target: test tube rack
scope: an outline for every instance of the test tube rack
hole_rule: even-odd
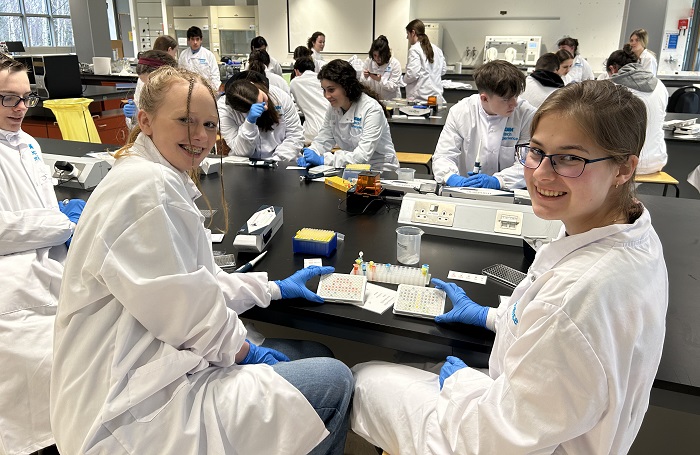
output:
[[[366,262],[357,260],[353,265],[353,270],[349,273],[352,275],[363,275],[367,277],[368,281],[388,283],[391,284],[406,284],[420,286],[427,286],[430,282],[429,265],[425,264],[420,267],[415,267],[395,265],[384,263],[376,263],[373,261]]]

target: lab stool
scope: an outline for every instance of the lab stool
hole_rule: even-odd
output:
[[[427,168],[428,174],[432,174],[430,165],[429,164],[432,159],[432,154],[419,153],[407,152],[396,152],[397,158],[402,166],[405,164],[411,164],[422,165]]]
[[[57,121],[63,140],[67,140],[83,142],[101,143],[101,139],[98,132],[93,118],[88,108],[89,104],[94,100],[87,98],[68,98],[64,99],[47,100],[43,101],[43,106],[50,109],[56,117]]]
[[[675,197],[679,198],[680,191],[678,185],[679,181],[663,171],[660,171],[655,173],[643,175],[635,175],[635,183],[644,183],[663,184],[664,186],[662,195],[666,197],[667,190],[669,185],[672,185],[675,189],[676,193]]]

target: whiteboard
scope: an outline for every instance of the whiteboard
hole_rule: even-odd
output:
[[[326,37],[326,44],[323,53],[336,54],[355,54],[359,55],[367,54],[374,38],[374,0],[287,0],[288,40],[288,52],[292,53],[297,46],[306,46],[308,38],[316,31],[322,32]]]

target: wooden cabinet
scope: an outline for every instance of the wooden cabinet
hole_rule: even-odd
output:
[[[117,114],[103,117],[98,115],[93,117],[101,142],[104,144],[125,145],[129,132],[123,114]],[[47,119],[35,119],[32,118],[24,120],[22,127],[23,130],[34,137],[57,139],[63,139],[58,125],[56,121]]]

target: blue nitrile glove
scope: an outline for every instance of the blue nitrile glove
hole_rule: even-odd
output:
[[[291,276],[283,280],[276,280],[275,283],[279,286],[281,293],[283,299],[294,298],[303,298],[314,302],[323,303],[323,299],[313,292],[308,289],[305,284],[310,279],[319,275],[333,273],[335,267],[327,266],[323,267],[315,266],[310,266],[296,272]]]
[[[260,364],[264,363],[270,365],[274,365],[282,361],[287,362],[291,360],[286,355],[276,350],[256,345],[248,340],[245,341],[250,345],[249,351],[245,358],[238,365],[255,364]]]
[[[264,113],[265,109],[265,105],[264,101],[259,103],[254,103],[251,107],[247,115],[247,121],[253,124],[255,124],[259,117]]]
[[[70,221],[77,224],[80,217],[85,206],[86,202],[81,199],[72,199],[66,202],[62,201],[58,203],[60,211],[68,217]]]
[[[132,118],[136,115],[138,111],[137,107],[132,99],[130,99],[123,107],[123,112],[126,118]]]
[[[488,312],[488,308],[480,305],[472,301],[460,287],[453,283],[447,283],[433,277],[430,282],[438,289],[444,290],[451,301],[454,308],[447,313],[435,317],[435,321],[439,323],[454,322],[459,322],[478,326],[482,327],[486,327],[486,321]]]
[[[457,371],[467,367],[466,363],[460,359],[456,357],[452,356],[448,356],[445,363],[441,368],[439,377],[440,389],[442,389],[445,380]]]
[[[495,177],[480,173],[476,174],[469,172],[468,174],[469,176],[466,180],[462,186],[481,188],[495,189],[497,190],[501,188],[499,180]]]
[[[466,186],[467,178],[459,175],[457,174],[453,174],[445,182],[447,186],[454,187],[462,187]]]
[[[298,165],[302,166],[302,164],[298,164],[303,160],[304,163],[303,166],[306,167],[324,165],[324,158],[318,154],[313,150],[309,148],[303,148],[303,156],[297,160]]]

